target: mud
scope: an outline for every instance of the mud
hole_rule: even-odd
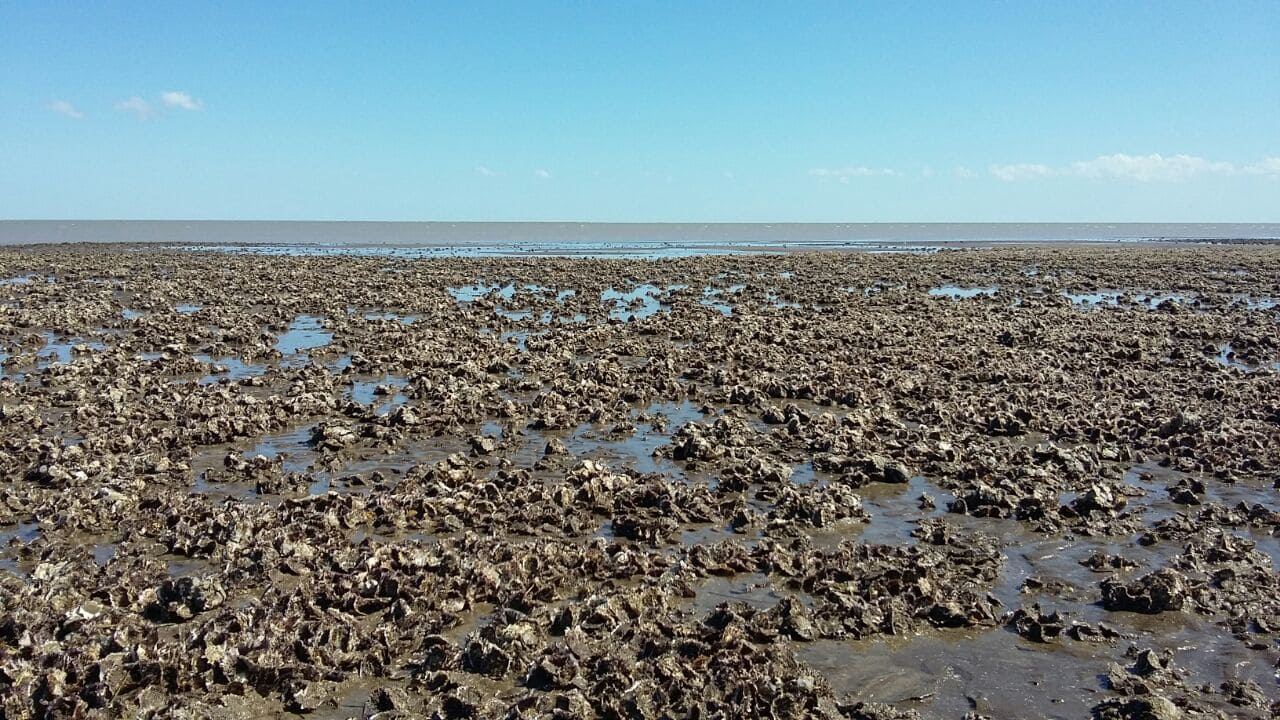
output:
[[[1074,718],[1270,717],[1280,709],[1280,575],[1280,306],[1280,249],[1238,247],[1008,248],[906,255],[831,253],[634,260],[243,255],[130,247],[0,249],[0,531],[0,717],[619,717]]]

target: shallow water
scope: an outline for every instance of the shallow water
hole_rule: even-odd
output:
[[[262,376],[267,370],[267,366],[255,363],[247,363],[236,357],[231,356],[215,358],[205,354],[196,354],[193,359],[208,364],[217,366],[219,370],[202,376],[199,380],[200,384],[210,384],[218,382],[222,378],[237,380],[253,377]]]
[[[1174,292],[1140,292],[1120,290],[1097,290],[1099,291],[1081,292],[1062,291],[1060,295],[1069,299],[1073,304],[1086,307],[1131,305],[1152,309],[1167,301],[1190,305],[1194,305],[1199,297],[1195,294]]]
[[[1236,358],[1234,349],[1230,343],[1225,343],[1220,346],[1218,354],[1215,357],[1215,361],[1224,366],[1244,371],[1250,373],[1269,370],[1274,371],[1280,371],[1280,361],[1256,365],[1245,362]]]
[[[277,340],[276,349],[284,355],[295,355],[301,352],[327,346],[333,339],[333,333],[323,330],[323,319],[312,315],[303,314],[297,316],[291,323],[288,328]]]
[[[75,339],[59,339],[55,333],[43,331],[42,335],[46,344],[35,354],[38,359],[37,368],[41,369],[54,362],[65,364],[73,361],[76,353],[83,350],[100,352],[106,350],[106,345],[99,340],[83,341]]]
[[[820,641],[798,647],[799,658],[824,675],[838,695],[847,693],[860,700],[893,703],[918,710],[925,718],[959,718],[972,709],[996,717],[1086,718],[1093,701],[1089,694],[1100,691],[1098,659],[1078,648],[1038,647],[1001,628],[981,632],[959,631],[930,633],[912,638],[846,642]]]
[[[871,516],[871,522],[862,526],[858,539],[859,543],[899,545],[915,543],[910,534],[918,528],[920,520],[931,517],[940,517],[946,513],[947,504],[954,499],[950,494],[939,488],[923,476],[916,476],[903,486],[876,482],[859,490],[864,508]],[[924,496],[933,502],[932,507],[921,507],[920,500]]]
[[[363,380],[357,379],[352,381],[350,394],[353,401],[362,405],[373,405],[375,413],[379,415],[385,415],[407,401],[407,396],[400,392],[408,385],[408,379],[396,376],[386,375],[376,380]],[[378,386],[384,386],[392,392],[382,395],[377,394]]]
[[[669,310],[669,306],[663,302],[663,297],[673,291],[685,289],[685,285],[672,285],[662,288],[652,284],[644,283],[636,286],[631,290],[625,292],[611,287],[601,293],[600,300],[607,303],[612,302],[614,306],[610,311],[610,317],[627,322],[651,317],[661,311]]]
[[[999,290],[996,286],[984,287],[968,287],[952,285],[943,285],[929,289],[928,295],[935,297],[946,297],[955,299],[970,298],[993,295]]]
[[[393,321],[407,326],[413,324],[420,319],[418,315],[409,315],[390,312],[368,312],[363,314],[364,320],[377,321]]]
[[[988,388],[963,376],[963,356],[928,343],[920,356],[897,355],[894,346],[870,344],[847,362],[841,362],[845,348],[832,342],[829,355],[806,356],[802,346],[750,348],[746,333],[830,318],[832,323],[811,337],[858,344],[860,338],[839,333],[852,315],[868,325],[891,319],[899,328],[869,328],[877,332],[913,331],[906,343],[937,342],[927,319],[914,327],[902,318],[927,313],[967,321],[989,311],[1015,325],[1024,322],[1003,302],[984,300],[989,275],[941,272],[932,277],[958,278],[971,303],[929,302],[910,270],[877,283],[878,273],[834,277],[820,288],[775,276],[772,262],[760,262],[747,273],[662,274],[626,269],[593,286],[589,295],[567,303],[578,291],[521,283],[476,283],[472,299],[442,297],[440,287],[477,278],[507,277],[480,263],[435,286],[429,304],[395,302],[385,313],[366,298],[302,305],[313,314],[297,316],[276,344],[286,358],[255,363],[227,357],[228,373],[200,377],[202,382],[266,375],[263,382],[204,389],[191,386],[200,371],[187,364],[181,375],[146,366],[137,375],[141,381],[162,383],[149,389],[200,402],[226,400],[269,409],[281,423],[290,415],[288,430],[195,450],[202,462],[219,464],[229,450],[281,460],[282,470],[306,474],[299,485],[257,498],[249,483],[194,482],[195,491],[217,494],[197,499],[211,510],[223,502],[252,502],[270,508],[302,493],[375,494],[417,475],[406,471],[414,465],[431,465],[456,452],[465,455],[481,485],[492,481],[497,498],[522,482],[503,472],[527,473],[531,483],[556,482],[582,458],[598,459],[614,472],[656,474],[720,493],[717,461],[686,465],[655,454],[687,422],[709,424],[722,414],[744,419],[750,429],[767,434],[746,450],[793,469],[791,481],[809,493],[840,479],[815,471],[811,461],[828,438],[845,444],[840,453],[873,452],[910,456],[939,437],[962,436],[965,452],[984,453],[995,447],[993,466],[977,468],[1000,477],[1004,443],[1023,444],[1027,439],[992,441],[979,422],[969,422],[965,412],[981,413],[1021,393],[1012,384],[1043,381],[1004,370],[977,407],[930,407],[930,396],[948,390],[922,374],[936,352],[956,362],[944,370],[981,397]],[[841,543],[917,545],[911,534],[925,518],[940,518],[963,535],[982,533],[997,538],[1003,560],[998,578],[974,590],[996,596],[1008,610],[1040,601],[1046,609],[1070,610],[1070,620],[1108,623],[1133,636],[1105,646],[1067,640],[1049,647],[1031,643],[1001,628],[951,633],[927,631],[911,637],[794,646],[835,684],[862,699],[896,699],[930,717],[958,717],[972,708],[997,716],[1083,717],[1103,694],[1097,676],[1131,644],[1175,647],[1197,681],[1216,682],[1234,673],[1268,682],[1263,691],[1275,692],[1269,651],[1252,651],[1209,620],[1178,612],[1152,618],[1104,611],[1098,604],[1101,575],[1079,564],[1095,552],[1124,555],[1138,565],[1119,574],[1129,579],[1163,566],[1183,550],[1177,541],[1139,545],[1138,534],[1093,538],[1031,530],[1031,523],[974,518],[946,513],[952,497],[942,486],[959,487],[971,479],[941,465],[935,478],[918,475],[902,485],[875,483],[855,489],[871,520],[800,532],[819,548]],[[228,333],[236,305],[220,299],[194,320],[163,311],[164,303],[142,294],[103,305],[112,316],[124,302],[152,309],[146,322],[116,323],[121,351],[77,368],[111,380],[113,363],[159,358],[148,349],[186,344],[215,353],[261,354],[271,339],[252,339],[271,312],[249,303],[250,333]],[[105,440],[74,422],[60,383],[76,373],[49,372],[47,385],[4,383],[6,409],[24,399],[50,406],[42,420],[57,430],[44,437],[56,451],[76,430],[90,435],[87,447],[96,452]],[[744,574],[696,583],[690,605],[701,610],[726,601],[740,601],[764,610],[793,595],[775,578]],[[1213,346],[1198,338],[1170,352],[1160,372],[1184,372],[1235,393],[1255,390],[1270,378],[1214,369]],[[663,559],[676,558],[690,546],[727,540],[744,547],[781,538],[787,529],[750,527],[737,534],[723,516],[714,523],[685,523],[657,551]],[[1132,467],[1126,481],[1146,494],[1128,500],[1145,525],[1197,509],[1171,502],[1166,488],[1183,477],[1150,464]],[[1126,313],[1075,313],[1060,300],[1049,303],[1055,321],[1118,326],[1130,321],[1150,323],[1143,330],[1174,328],[1181,315],[1143,312],[1154,300],[1116,300]],[[1205,502],[1256,502],[1275,509],[1275,489],[1206,479]],[[317,452],[309,442],[315,423],[335,420],[365,434],[350,448]],[[535,431],[532,397],[545,392],[550,407],[577,387],[586,387],[587,404],[566,403],[555,430]],[[609,323],[580,328],[564,328],[553,299],[568,313],[589,306],[592,319],[608,312],[620,321],[671,313],[635,328]],[[350,532],[351,541],[373,547],[417,537],[434,542],[428,534],[362,526]],[[797,427],[763,424],[761,406],[795,403],[812,416]],[[324,353],[325,365],[295,370],[307,352],[334,342],[325,317],[335,317],[341,345]],[[1042,414],[1038,430],[1069,436],[1085,431],[1113,432],[1116,427],[1092,426],[1086,412],[1080,428],[1069,418],[1054,431]],[[376,418],[409,401],[426,423],[407,427]],[[1272,318],[1231,307],[1228,323],[1249,323],[1241,338],[1266,327]],[[322,404],[303,410],[290,409],[288,396],[302,386],[319,393],[334,409]],[[1275,561],[1280,541],[1263,530],[1228,529],[1253,541]],[[614,540],[610,520],[596,515],[571,542],[591,542],[592,533]],[[768,307],[787,308],[788,292],[812,308],[829,291],[830,302],[810,313],[774,313]],[[757,484],[743,493],[750,512],[767,513],[773,506]],[[536,467],[550,438],[562,439],[573,457],[555,456]],[[502,441],[497,450],[472,452],[466,438],[479,433]],[[115,547],[97,537],[91,551],[97,564],[110,562]],[[139,555],[138,538],[123,534],[113,538],[130,557]],[[1050,364],[1042,369],[1084,377],[1093,369]],[[618,540],[617,553],[653,551],[644,543]],[[845,385],[861,387],[863,393],[839,398],[821,392]],[[1162,398],[1152,411],[1165,414],[1171,402],[1150,382],[1143,390]],[[807,434],[823,413],[830,413],[831,429]],[[724,400],[739,388],[759,391],[755,398]],[[174,345],[154,339],[167,321]],[[595,306],[595,291],[611,282],[610,295]],[[1238,428],[1266,422],[1242,413]],[[22,347],[33,331],[9,339],[10,347]],[[1111,462],[1102,474],[1118,478],[1123,466]],[[431,320],[408,328],[411,311]],[[147,480],[149,491],[169,481],[161,475]],[[178,564],[169,565],[173,573],[205,572]],[[286,348],[294,332],[314,335]],[[445,327],[462,316],[475,327]],[[664,428],[647,416],[661,413],[669,418]],[[643,398],[633,403],[619,399],[614,384],[629,397]],[[500,529],[485,542],[507,543]],[[87,337],[104,337],[98,330],[73,330]],[[185,498],[185,476],[172,481]],[[378,471],[385,479],[349,478]],[[496,358],[506,364],[487,369],[483,361]],[[374,395],[377,384],[389,385],[391,393]],[[736,352],[762,349],[758,360]],[[1069,503],[1076,493],[1061,492],[1058,502]],[[478,303],[461,313],[455,303]],[[413,393],[405,392],[408,377],[414,377]],[[731,452],[744,449],[734,441],[725,446]],[[1032,368],[1043,355],[1025,357]],[[724,332],[698,335],[710,326]],[[36,339],[22,353],[29,360]],[[1023,288],[1016,278],[1005,287]],[[20,573],[3,558],[0,565]],[[1123,331],[1105,337],[1124,339]]]
[[[313,464],[316,454],[311,443],[311,437],[315,426],[307,426],[273,434],[259,440],[243,457],[250,458],[260,455],[273,460],[278,458],[282,459],[284,472],[301,472],[306,470]]]
[[[734,296],[746,289],[746,284],[734,284],[724,288],[709,286],[703,288],[703,297],[700,303],[705,306],[713,308],[726,317],[733,315],[733,308],[727,298]]]

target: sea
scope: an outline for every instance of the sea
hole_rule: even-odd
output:
[[[0,220],[0,246],[64,243],[137,243],[178,248],[281,255],[342,255],[420,257],[559,256],[578,257],[653,258],[825,250],[876,252],[934,252],[947,249],[1022,244],[1061,244],[1206,243],[1280,241],[1280,223],[1169,224],[1165,223],[656,223],[238,221]]]

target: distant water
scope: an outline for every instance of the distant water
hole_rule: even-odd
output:
[[[704,254],[829,249],[925,251],[953,246],[1054,242],[1105,243],[1113,242],[1271,240],[1280,239],[1280,224],[913,223],[771,224],[522,223],[214,221],[0,221],[0,246],[55,243],[142,243],[191,246],[234,251],[282,254],[336,254],[422,256],[561,255],[571,256],[656,257]]]

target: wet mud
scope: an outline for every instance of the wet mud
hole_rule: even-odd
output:
[[[133,247],[0,249],[0,447],[0,717],[880,718],[1267,718],[1279,711],[1280,613],[1280,248],[1238,247],[1006,248],[904,255],[836,253],[660,259],[284,257]]]

